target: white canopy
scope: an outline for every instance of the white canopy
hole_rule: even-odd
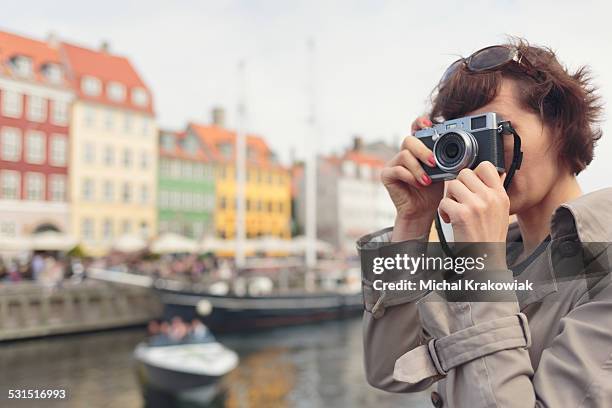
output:
[[[125,234],[119,237],[114,241],[112,245],[112,249],[122,252],[126,252],[126,253],[139,251],[145,248],[147,245],[144,239],[136,235]]]
[[[253,241],[256,251],[267,252],[279,251],[282,252],[291,252],[292,246],[291,241],[282,239],[274,236],[265,236],[256,239]]]
[[[305,252],[308,244],[307,238],[303,235],[294,237],[290,242],[291,246],[291,252],[296,253],[301,253]],[[326,241],[320,240],[316,240],[315,247],[317,252],[330,253],[334,252],[334,246]]]
[[[164,233],[157,238],[151,245],[151,251],[158,254],[187,253],[195,253],[198,249],[198,244],[193,240],[184,236],[172,233]]]
[[[53,251],[68,251],[74,248],[78,242],[75,238],[63,233],[55,231],[44,231],[44,232],[33,234],[30,238],[30,250]]]

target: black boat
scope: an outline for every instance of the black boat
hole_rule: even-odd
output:
[[[206,291],[197,291],[192,288],[171,289],[165,285],[157,285],[157,290],[164,305],[164,316],[168,318],[179,316],[188,321],[198,317],[212,330],[216,332],[222,332],[259,329],[307,323],[326,320],[344,318],[360,314],[363,310],[363,301],[361,292],[330,291],[326,292],[300,292],[259,295],[212,294]]]

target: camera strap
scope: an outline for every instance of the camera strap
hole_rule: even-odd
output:
[[[504,183],[504,188],[507,192],[515,173],[521,166],[523,157],[523,153],[521,150],[521,139],[520,137],[509,121],[504,121],[499,123],[498,130],[502,135],[508,134],[512,134],[514,139],[512,161],[505,178]],[[455,258],[456,256],[448,244],[443,231],[439,212],[436,212],[435,221],[435,226],[442,249],[450,257]]]

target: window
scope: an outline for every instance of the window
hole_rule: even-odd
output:
[[[30,95],[28,98],[28,107],[27,116],[29,120],[37,122],[43,122],[46,120],[47,112],[47,102],[44,98],[36,96]]]
[[[20,199],[20,173],[16,171],[11,171],[5,170],[0,173],[0,183],[2,195],[2,198],[7,199]]]
[[[140,165],[141,169],[146,170],[149,166],[149,156],[147,152],[146,151],[142,151],[141,154],[141,158]]]
[[[142,184],[140,193],[140,198],[141,204],[148,204],[149,198],[149,192],[148,187],[147,185],[143,185]]]
[[[58,84],[62,82],[63,77],[63,73],[61,67],[57,64],[46,64],[43,71],[45,76],[49,82],[53,83],[54,84]]]
[[[82,198],[87,201],[92,201],[94,197],[94,183],[92,179],[88,178],[87,178],[83,180],[82,191]]]
[[[131,200],[131,187],[130,183],[126,182],[123,184],[122,197],[122,201],[125,203],[129,203]]]
[[[104,201],[108,202],[112,202],[114,199],[114,186],[112,181],[108,180],[104,182],[103,189],[103,193]]]
[[[93,220],[90,218],[85,218],[82,220],[81,231],[82,237],[87,240],[92,240],[94,237],[94,229]]]
[[[94,127],[96,118],[95,119],[96,114],[95,110],[91,108],[85,108],[84,113],[84,117],[85,123],[87,127]]]
[[[175,140],[174,135],[170,134],[163,134],[161,138],[161,142],[163,149],[167,150],[171,150],[175,149]]]
[[[222,143],[219,147],[219,149],[224,158],[231,158],[233,149],[231,144],[229,143]]]
[[[18,56],[13,58],[12,65],[15,72],[18,76],[25,77],[31,77],[33,72],[33,68],[32,59],[28,57],[24,56]]]
[[[22,95],[16,92],[8,90],[3,90],[2,95],[2,109],[3,115],[8,117],[17,118],[21,117],[22,113]]]
[[[0,223],[0,235],[12,237],[16,236],[16,223],[13,221],[3,221],[1,222]]]
[[[161,159],[160,162],[160,175],[166,177],[170,175],[170,164],[169,160],[165,159]]]
[[[142,221],[140,224],[140,234],[142,238],[146,239],[148,238],[149,232],[148,224],[146,221]]]
[[[107,86],[107,94],[109,98],[113,101],[118,102],[124,102],[126,95],[126,89],[124,85],[120,83],[116,82],[110,82]]]
[[[181,166],[181,177],[185,179],[188,179],[192,177],[192,166],[190,162],[184,161]]]
[[[170,200],[171,198],[170,206],[171,208],[178,209],[181,207],[181,197],[179,192],[171,192]]]
[[[128,113],[127,112],[124,116],[124,132],[127,133],[131,133],[132,131],[132,118],[130,114]]]
[[[45,138],[43,132],[33,131],[29,131],[26,136],[26,148],[25,153],[27,163],[41,164],[45,162]]]
[[[114,114],[112,111],[108,110],[106,113],[105,118],[105,129],[110,131],[111,130],[113,129],[114,125]]]
[[[132,163],[132,151],[126,148],[123,152],[123,163],[124,167],[128,168],[131,167]]]
[[[111,239],[113,236],[113,224],[112,219],[108,218],[105,218],[103,222],[103,237],[106,241],[107,240]]]
[[[169,193],[168,191],[160,191],[159,196],[159,206],[162,208],[169,208],[170,204],[170,200]]]
[[[81,86],[82,90],[86,95],[91,96],[99,96],[101,93],[101,89],[102,85],[100,80],[94,77],[90,76],[84,76],[81,82]]]
[[[124,219],[122,223],[122,233],[125,234],[129,234],[131,231],[131,221],[127,219]]]
[[[0,135],[1,137],[1,156],[3,160],[12,161],[19,161],[21,157],[22,144],[21,141],[21,135],[19,129],[14,128],[4,127]]]
[[[144,118],[142,122],[142,136],[148,136],[149,130],[149,120],[145,118]]]
[[[90,163],[88,164],[94,163],[95,159],[95,153],[94,144],[90,142],[85,142],[83,148],[83,162],[86,163]]]
[[[141,88],[134,88],[131,93],[132,103],[135,105],[142,107],[146,107],[148,104],[148,96],[147,91]]]
[[[51,201],[62,202],[66,201],[66,177],[62,175],[50,175],[50,197]]]
[[[199,179],[203,179],[205,176],[204,164],[194,164],[194,170],[193,168],[194,174],[194,178]]]
[[[115,158],[114,155],[114,151],[113,147],[109,145],[105,147],[104,154],[104,161],[105,165],[110,166],[114,165]]]
[[[51,116],[52,114],[52,122],[57,125],[66,125],[68,122],[68,103],[64,101],[56,101],[51,102],[52,111]]]
[[[26,180],[26,198],[29,200],[44,200],[45,191],[44,186],[44,175],[41,173],[26,173],[25,182]]]

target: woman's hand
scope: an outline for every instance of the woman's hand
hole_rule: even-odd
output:
[[[503,186],[503,181],[505,177],[505,172],[501,177],[491,162],[482,162],[473,170],[467,169],[461,170],[457,178],[447,183],[447,194],[441,201],[439,206],[440,214],[443,220],[452,224],[455,242],[505,242],[508,228],[509,210],[509,198]]]
[[[423,144],[420,140],[413,136],[407,136],[404,141],[400,152],[386,165],[381,174],[381,179],[387,190],[397,210],[397,214],[393,236],[393,241],[412,239],[429,232],[435,213],[443,193],[443,183],[432,184],[432,181],[423,169],[423,164],[430,167],[436,166],[432,151]],[[412,125],[412,132],[433,125],[426,117],[419,117]]]

